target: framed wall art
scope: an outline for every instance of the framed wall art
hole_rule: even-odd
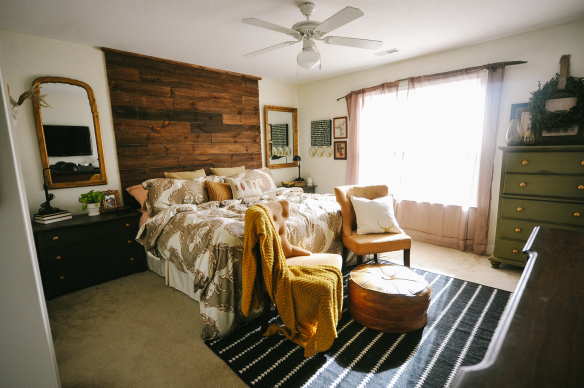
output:
[[[342,160],[346,160],[347,158],[347,141],[335,141],[334,144],[334,159]]]
[[[334,137],[336,139],[346,139],[347,137],[347,117],[339,117],[333,119]]]

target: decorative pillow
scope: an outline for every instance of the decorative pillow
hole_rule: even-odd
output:
[[[393,195],[378,198],[371,200],[365,198],[350,196],[355,211],[357,222],[357,234],[396,233],[405,233],[399,226],[394,214],[394,210]]]
[[[148,191],[140,184],[129,187],[125,189],[131,196],[135,198],[140,205],[142,211],[143,210],[147,210],[146,206],[146,202],[148,197]]]
[[[263,192],[264,192],[278,188],[275,183],[271,172],[269,168],[265,167],[264,168],[251,170],[245,170],[245,179],[252,179],[258,181]]]
[[[229,183],[213,182],[206,179],[205,184],[208,191],[210,201],[221,201],[230,199],[234,199],[233,198],[231,187]]]
[[[199,204],[208,201],[208,197],[204,182],[206,178],[198,178],[187,180],[181,180],[166,178],[157,178],[146,181],[142,183],[143,187],[148,190],[148,198],[146,202],[147,209],[150,213],[152,217],[162,210],[170,206],[180,204]]]
[[[164,172],[165,179],[166,178],[176,179],[180,179],[184,180],[198,178],[203,177],[203,179],[206,175],[206,174],[204,169],[201,169],[193,171],[175,172]]]
[[[260,186],[256,180],[244,179],[242,180],[229,178],[229,183],[231,187],[232,193],[234,199],[240,199],[244,198],[260,196],[262,195],[262,191]]]
[[[212,174],[215,175],[222,176],[226,176],[230,177],[231,176],[236,175],[245,171],[245,166],[238,166],[240,167],[224,168],[210,168]]]

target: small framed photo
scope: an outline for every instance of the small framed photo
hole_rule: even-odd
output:
[[[334,159],[345,160],[347,159],[347,141],[335,141],[334,144]]]
[[[114,211],[121,207],[120,195],[118,190],[109,190],[101,192],[105,195],[105,199],[101,202],[101,212],[105,212]]]
[[[346,139],[347,137],[347,117],[339,117],[333,119],[334,134],[334,138],[337,139]]]

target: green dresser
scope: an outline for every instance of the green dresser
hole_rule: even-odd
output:
[[[503,152],[500,193],[495,248],[494,253],[489,259],[493,268],[498,268],[501,262],[524,267],[528,256],[521,251],[534,226],[540,226],[579,231],[584,231],[584,146],[515,146],[500,148]]]

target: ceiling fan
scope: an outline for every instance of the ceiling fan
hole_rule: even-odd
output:
[[[306,16],[306,21],[302,21],[294,24],[291,29],[255,18],[245,18],[241,22],[251,25],[275,31],[289,35],[297,40],[285,42],[243,55],[246,57],[254,57],[274,50],[301,42],[304,44],[302,50],[297,57],[297,62],[299,66],[307,69],[311,69],[320,63],[320,54],[315,44],[315,40],[322,41],[327,44],[337,45],[375,50],[381,47],[382,41],[333,36],[325,36],[326,34],[364,15],[362,11],[356,8],[348,6],[329,18],[323,22],[313,21],[309,19],[315,8],[315,4],[310,2],[305,2],[299,6],[301,13]]]

